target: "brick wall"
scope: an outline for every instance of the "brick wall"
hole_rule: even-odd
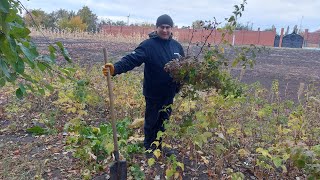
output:
[[[309,47],[320,47],[320,32],[314,32],[312,33],[308,32],[308,29],[306,29],[304,35],[303,34],[304,38],[304,46]]]
[[[253,44],[255,45],[274,46],[274,42],[276,33],[276,31],[252,31],[240,30],[235,32],[231,35],[226,34],[225,40],[236,45],[248,45]],[[150,28],[135,26],[108,26],[106,25],[102,27],[101,32],[107,34],[119,35],[128,36],[139,36],[147,38],[149,33],[156,30],[154,28]],[[206,37],[210,34],[210,30],[203,30],[201,29],[193,31],[192,29],[173,29],[174,37],[179,41],[188,43],[193,35],[192,43],[197,43],[204,42]],[[320,33],[310,33],[306,31],[304,34],[305,41],[305,45],[311,44],[315,44],[320,45]],[[214,30],[209,37],[207,42],[211,44],[217,44],[221,42],[222,37],[222,33],[218,31]]]

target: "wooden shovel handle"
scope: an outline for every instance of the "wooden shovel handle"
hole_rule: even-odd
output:
[[[115,119],[114,108],[114,97],[112,89],[111,78],[110,70],[108,69],[107,73],[108,73],[107,79],[108,87],[110,102],[111,117],[111,121],[113,132],[114,150],[115,160],[118,161],[119,161],[119,150],[118,143],[117,132]],[[107,62],[107,51],[105,47],[103,50],[104,55],[104,59],[105,65]]]

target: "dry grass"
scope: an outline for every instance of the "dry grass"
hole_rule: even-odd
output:
[[[115,35],[113,34],[98,33],[82,32],[71,32],[66,30],[61,32],[56,31],[52,31],[45,29],[44,29],[40,31],[36,29],[32,28],[30,28],[32,37],[40,37],[44,35],[46,37],[52,40],[61,38],[66,39],[87,39],[101,41],[115,42],[128,43],[133,43],[138,44],[149,37],[142,35],[138,34],[134,34],[130,36],[125,36],[121,34],[120,33]]]

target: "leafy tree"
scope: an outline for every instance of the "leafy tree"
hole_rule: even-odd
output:
[[[63,29],[67,27],[69,25],[67,25],[70,19],[75,16],[75,12],[74,11],[70,11],[70,12],[64,9],[60,9],[57,11],[53,11],[55,12],[50,13],[49,20],[50,18],[53,23],[51,27],[58,27],[59,29]]]
[[[81,16],[76,16],[72,18],[71,18],[69,22],[69,29],[70,27],[73,31],[76,30],[84,31],[86,29],[87,25],[84,23],[83,23],[81,18],[79,17]]]
[[[125,26],[127,23],[123,21],[115,21],[117,22],[112,22],[112,25],[117,26]]]
[[[250,30],[248,26],[241,23],[237,23],[236,26],[236,28],[234,29],[239,30]]]
[[[193,22],[192,23],[192,27],[195,29],[202,29],[204,25],[204,22],[201,20],[197,20]]]
[[[27,26],[32,27],[37,25],[40,26],[47,26],[48,24],[48,14],[44,11],[40,9],[32,9],[34,10],[29,10],[30,13],[31,11],[32,17],[27,13],[24,14],[24,20]]]
[[[59,9],[58,11],[54,12],[53,13],[54,17],[55,15],[56,20],[59,20],[65,18],[70,19],[71,17],[70,13],[66,10],[64,9]]]
[[[44,79],[38,76],[34,76],[34,74],[47,73],[53,77],[53,73],[57,73],[62,80],[66,76],[70,76],[70,70],[60,68],[58,71],[54,66],[57,54],[57,48],[60,51],[67,61],[72,62],[68,54],[68,53],[60,42],[56,43],[56,46],[51,44],[49,46],[50,55],[41,55],[38,51],[36,45],[31,40],[30,31],[26,26],[22,17],[18,15],[19,10],[21,12],[23,7],[19,1],[13,0],[0,0],[0,44],[1,47],[0,52],[0,88],[5,86],[8,82],[13,84],[19,88],[16,91],[17,97],[22,98],[28,89],[29,90],[43,94],[45,93],[45,89],[49,90],[53,90],[52,86]]]
[[[87,24],[87,30],[89,31],[93,31],[95,32],[97,25],[97,19],[98,21],[97,15],[92,12],[88,6],[83,6],[82,9],[80,9],[77,13],[78,17],[79,15],[83,21],[83,23]]]
[[[52,12],[47,15],[48,20],[47,23],[48,23],[46,27],[49,28],[53,28],[51,29],[56,28],[58,27],[57,23],[57,19],[55,15],[55,12],[54,11]]]
[[[107,19],[100,20],[102,21],[99,23],[99,26],[104,25],[112,25],[113,21],[112,20],[107,18]]]
[[[69,24],[69,22],[68,18],[63,18],[59,20],[57,24],[59,25],[57,26],[61,29],[65,29],[68,28]]]
[[[131,24],[131,25],[143,27],[155,27],[155,24],[146,22],[141,22],[143,23],[139,23]]]

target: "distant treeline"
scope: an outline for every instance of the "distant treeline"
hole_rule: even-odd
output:
[[[85,31],[94,32],[99,31],[100,25],[124,26],[128,24],[123,21],[114,21],[110,19],[106,19],[98,20],[98,16],[94,13],[92,11],[88,6],[84,6],[76,12],[74,11],[70,11],[62,9],[48,13],[40,9],[31,9],[26,13],[24,15],[24,19],[27,26],[32,27],[39,27],[47,29],[53,29],[51,30],[57,29],[61,30],[64,29],[68,29],[72,31]],[[131,24],[132,25],[139,26],[154,27],[154,24],[147,23]]]

